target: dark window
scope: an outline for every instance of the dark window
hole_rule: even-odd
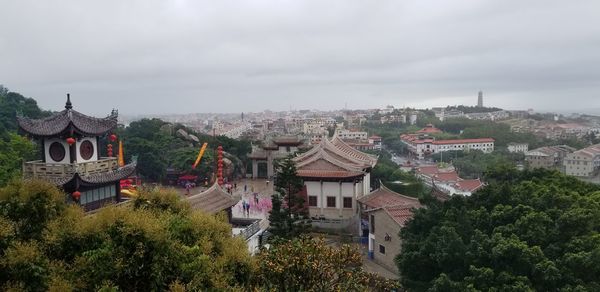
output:
[[[379,252],[383,254],[385,254],[385,246],[381,245],[379,245]]]
[[[370,226],[371,228],[370,233],[375,233],[375,219],[374,215],[371,215],[370,218]]]
[[[286,146],[286,151],[288,152],[292,151],[291,150],[290,146]]]
[[[336,206],[336,198],[334,197],[328,196],[327,199],[327,207],[330,207],[335,208]]]
[[[316,207],[317,205],[317,197],[315,196],[309,196],[308,201],[310,202],[308,202],[310,207]]]
[[[86,140],[80,144],[80,153],[81,157],[85,160],[88,160],[92,158],[94,151],[94,147],[92,143],[90,141]]]
[[[49,149],[49,153],[50,157],[53,161],[58,162],[62,161],[65,157],[66,152],[64,147],[61,143],[57,142],[53,142],[50,146]]]
[[[350,197],[344,197],[343,200],[343,208],[352,208],[352,198]]]

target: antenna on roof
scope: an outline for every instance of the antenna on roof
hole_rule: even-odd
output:
[[[65,109],[70,109],[68,110],[72,109],[72,104],[70,100],[70,95],[71,94],[67,93],[67,101],[65,105]]]

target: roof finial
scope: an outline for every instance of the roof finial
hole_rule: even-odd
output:
[[[67,93],[67,103],[66,101],[65,109],[70,109],[68,110],[72,109],[72,104],[70,100],[70,95],[71,94]]]

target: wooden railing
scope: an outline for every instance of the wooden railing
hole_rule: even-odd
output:
[[[71,163],[44,163],[42,160],[26,162],[23,165],[23,173],[24,177],[29,178],[52,179],[58,179],[71,176],[77,172],[82,176],[86,176],[98,173],[102,173],[113,170],[117,170],[118,166],[117,158],[113,157],[102,157],[101,160],[88,162],[69,164]]]

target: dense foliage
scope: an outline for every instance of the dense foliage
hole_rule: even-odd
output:
[[[274,184],[276,193],[272,197],[272,208],[269,215],[270,225],[270,230],[274,236],[280,239],[291,239],[301,235],[309,231],[310,225],[307,197],[306,191],[303,188],[303,183],[301,178],[297,176],[295,164],[290,155],[284,159],[277,162],[275,166],[277,173]]]
[[[321,239],[313,239],[309,237],[302,237],[273,246],[270,250],[263,251],[258,257],[261,273],[258,279],[265,289],[280,291],[367,291],[371,289],[378,291],[390,291],[398,288],[397,282],[383,279],[362,270],[362,261],[359,251],[347,245],[336,247],[329,246]]]
[[[458,151],[450,151],[438,153],[431,155],[431,158],[436,162],[452,163],[461,178],[482,178],[487,171],[491,169],[496,168],[501,165],[507,165],[514,166],[517,164],[522,164],[524,160],[524,154],[520,153],[510,153],[505,150],[497,150],[491,153],[484,153],[478,150],[464,151],[460,150]]]
[[[221,145],[226,153],[225,157],[233,161],[234,172],[238,174],[244,173],[245,169],[242,164],[251,149],[250,143],[246,141],[239,141],[222,136],[214,137],[197,133],[190,129],[178,124],[173,125],[159,119],[143,119],[132,123],[127,127],[120,130],[120,135],[124,142],[125,157],[128,162],[133,155],[138,157],[138,172],[149,180],[160,181],[165,179],[167,168],[170,167],[184,173],[198,175],[202,178],[208,178],[214,171],[214,153],[217,146]],[[199,167],[192,169],[192,165],[196,158],[203,142],[207,142],[209,146],[203,157]],[[192,134],[199,138],[199,142],[192,141],[176,133],[181,129],[185,130],[188,134]]]
[[[50,113],[42,110],[38,107],[37,103],[34,99],[25,97],[18,93],[9,91],[8,89],[0,85],[0,137],[2,137],[9,132],[16,132],[18,128],[16,118],[17,114],[21,114],[26,117],[33,118],[41,118],[49,115]]]
[[[371,173],[371,186],[377,188],[381,183],[392,190],[405,195],[415,197],[420,197],[429,192],[429,189],[416,177],[414,173],[401,170],[396,163],[391,160],[391,155],[386,151],[378,152],[379,156],[377,164],[373,169]]]
[[[4,185],[12,178],[20,175],[23,161],[39,159],[39,146],[25,138],[16,134],[18,129],[16,118],[17,112],[25,116],[35,118],[42,118],[50,113],[41,110],[34,99],[27,98],[16,92],[11,92],[6,88],[0,85],[0,186]]]
[[[469,197],[455,196],[443,203],[432,203],[416,212],[414,218],[401,232],[403,252],[396,258],[404,287],[413,291],[510,291],[600,291],[600,188],[556,172],[542,170],[519,172],[504,168],[489,172],[490,185]]]
[[[150,291],[165,290],[176,284],[192,291],[216,289],[221,290],[248,285],[254,264],[246,251],[247,247],[242,240],[231,236],[231,227],[223,219],[191,211],[187,204],[180,202],[177,193],[162,191],[145,191],[135,203],[128,206],[103,208],[93,215],[85,216],[80,207],[65,205],[65,196],[49,183],[35,182],[15,182],[0,190],[0,285],[0,291],[12,289],[34,291],[95,291],[101,288],[115,288],[125,291]]]

